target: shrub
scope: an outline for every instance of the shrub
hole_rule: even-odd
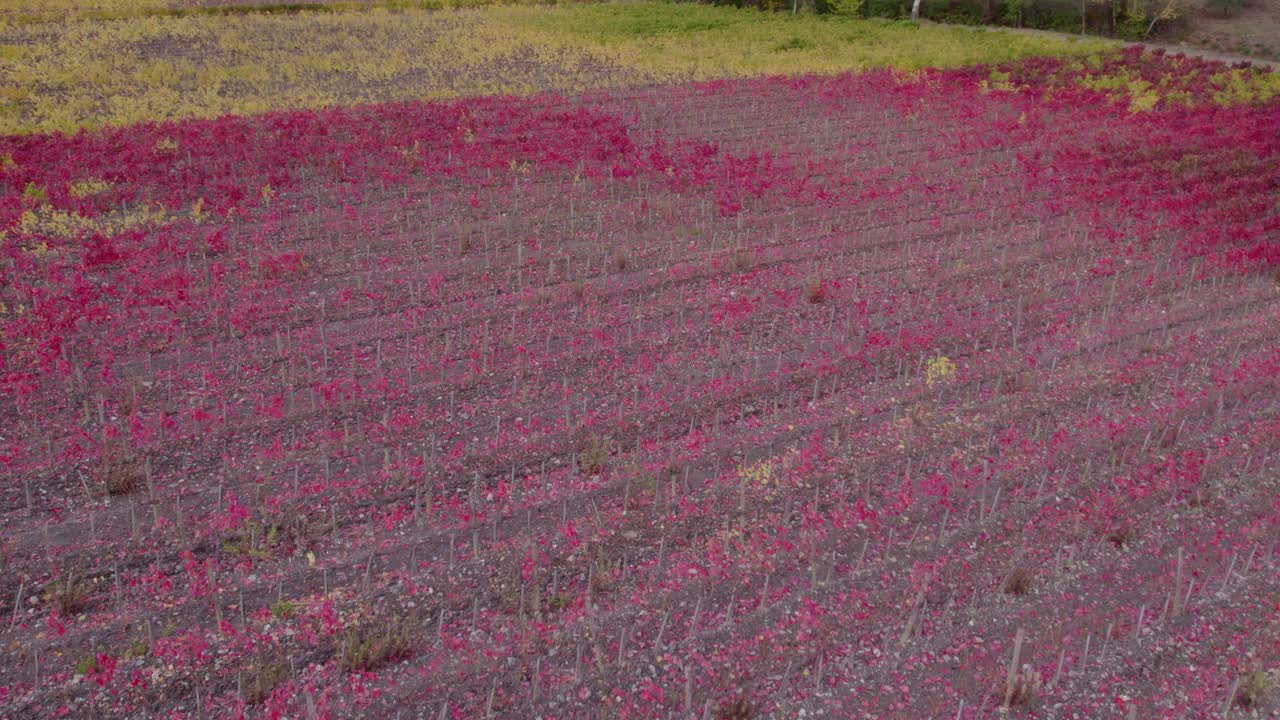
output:
[[[797,36],[793,36],[773,47],[773,52],[783,52],[791,50],[802,50],[812,47],[812,42],[806,39]]]
[[[804,292],[806,300],[812,304],[820,304],[826,301],[829,296],[827,285],[822,279],[814,279],[807,284]]]
[[[412,654],[416,639],[415,627],[410,621],[392,620],[382,625],[357,627],[348,631],[339,640],[339,668],[349,672],[366,672],[391,663]]]
[[[740,696],[725,708],[721,714],[722,720],[751,720],[754,716],[754,709],[749,700]]]
[[[1129,545],[1136,536],[1136,531],[1131,525],[1125,524],[1117,527],[1109,532],[1106,537],[1107,541],[1111,543],[1116,549],[1123,549]]]
[[[1007,684],[1005,691],[1006,707],[1016,707],[1027,706],[1035,699],[1043,685],[1043,680],[1041,674],[1029,665],[1024,664],[1020,671],[1014,674]]]
[[[78,580],[71,578],[51,582],[44,590],[42,594],[43,600],[64,615],[76,615],[88,606],[94,589],[93,582],[87,579]]]
[[[81,658],[76,662],[75,675],[85,676],[98,670],[98,664],[96,659],[92,654]]]
[[[231,534],[222,542],[221,550],[231,556],[244,556],[256,560],[265,560],[272,557],[274,549],[283,542],[279,526],[274,525],[264,528],[256,522],[249,522],[239,531]]]
[[[120,496],[132,494],[142,487],[145,482],[145,475],[142,465],[136,458],[120,453],[111,453],[104,459],[102,470],[103,480],[108,496]]]
[[[615,272],[624,272],[630,264],[630,258],[627,252],[623,249],[616,249],[611,256],[611,263],[612,267]]]
[[[1132,41],[1141,41],[1146,37],[1149,20],[1139,16],[1130,15],[1126,13],[1116,24],[1115,29],[1115,35],[1122,39]]]
[[[1038,3],[1031,3],[1022,8],[1022,16],[1023,26],[1026,27],[1064,32],[1079,33],[1081,24],[1081,20],[1078,11],[1072,12]]]
[[[998,22],[1001,24],[1018,27],[1022,27],[1026,5],[1026,0],[1006,0],[1003,11],[999,17]]]
[[[276,618],[283,619],[287,619],[293,616],[296,611],[296,607],[294,603],[288,600],[281,600],[274,603],[270,606],[271,615]]]
[[[855,17],[859,15],[863,7],[863,0],[815,0],[815,9],[818,14],[832,15],[846,17]]]
[[[933,21],[951,24],[972,25],[978,25],[984,23],[983,8],[976,3],[953,0],[943,0],[932,2],[922,2],[921,16]]]
[[[578,456],[579,470],[583,475],[596,475],[601,473],[606,469],[609,457],[609,442],[607,438],[593,437],[586,448],[581,451]]]
[[[926,383],[929,387],[938,384],[948,382],[953,379],[956,373],[956,363],[947,356],[940,355],[929,359],[926,365]]]
[[[276,689],[288,680],[290,671],[282,653],[278,651],[260,651],[257,655],[247,666],[245,671],[241,676],[241,691],[244,702],[251,705],[259,704],[267,700]]]
[[[1007,594],[1018,595],[1024,595],[1029,592],[1033,584],[1034,578],[1034,573],[1030,570],[1026,568],[1016,568],[1006,577],[1002,587],[1003,592]]]
[[[1244,708],[1255,709],[1265,707],[1280,684],[1280,673],[1270,672],[1255,668],[1241,673],[1238,684],[1235,697],[1235,704]]]
[[[867,0],[865,6],[864,15],[870,17],[892,19],[897,19],[907,14],[907,8],[902,0]]]

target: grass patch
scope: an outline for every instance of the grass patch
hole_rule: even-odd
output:
[[[1101,42],[1030,36],[971,29],[806,14],[770,13],[720,6],[641,2],[562,6],[540,12],[523,7],[518,10],[542,30],[619,55],[636,66],[662,74],[702,78],[812,72],[827,74],[877,67],[912,69],[999,62],[1033,55],[1084,54],[1097,52],[1109,45]]]
[[[774,52],[785,52],[791,50],[803,50],[811,48],[813,46],[812,42],[804,38],[794,36],[774,46]]]
[[[337,0],[331,2],[258,2],[247,0],[229,4],[182,4],[180,0],[0,0],[0,17],[16,24],[32,24],[79,21],[109,21],[157,17],[164,18],[203,16],[229,16],[353,12],[378,10],[442,9],[452,7],[472,7],[488,4],[487,0]]]
[[[539,91],[581,92],[589,89],[728,77],[802,73],[832,74],[881,67],[912,69],[1000,62],[1035,55],[1090,54],[1109,46],[1100,42],[889,22],[687,4],[647,2],[607,4],[505,5],[436,12],[420,8],[474,3],[455,0],[374,3],[367,12],[365,4],[313,2],[186,8],[155,3],[102,0],[88,7],[60,0],[38,6],[42,14],[62,21],[10,26],[6,44],[7,75],[0,110],[0,135],[121,125],[139,122],[419,98],[440,99],[469,94],[526,94]],[[34,0],[0,0],[0,18],[33,6]],[[122,15],[111,23],[88,20],[90,12]],[[466,88],[456,84],[458,74],[475,78]]]

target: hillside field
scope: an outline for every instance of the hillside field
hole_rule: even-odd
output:
[[[1155,52],[989,32],[680,6],[636,5],[92,18],[6,25],[0,194],[0,717],[181,718],[1261,718],[1280,709],[1280,91],[1275,73]]]

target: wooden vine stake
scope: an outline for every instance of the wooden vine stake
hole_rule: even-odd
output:
[[[1173,613],[1175,616],[1181,614],[1182,604],[1182,596],[1181,591],[1184,569],[1184,553],[1181,547],[1177,550],[1177,563],[1173,602]]]
[[[1025,629],[1019,628],[1016,635],[1014,647],[1007,673],[1005,695],[1003,706],[1006,710],[1010,707],[1015,691],[1016,676],[1019,665],[1021,651],[1025,636]]]

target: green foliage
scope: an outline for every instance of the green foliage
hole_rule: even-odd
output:
[[[251,521],[246,523],[242,530],[233,534],[223,541],[221,550],[229,555],[238,556],[243,555],[255,560],[265,560],[273,557],[275,551],[284,541],[281,529],[278,525],[263,526],[259,523]]]
[[[1126,15],[1116,24],[1116,36],[1122,39],[1132,41],[1142,41],[1146,36],[1146,32],[1150,21],[1139,17],[1131,17]]]
[[[23,198],[31,204],[36,205],[41,205],[47,202],[47,193],[46,189],[37,185],[33,182],[29,182],[25,187],[23,193]]]
[[[865,14],[869,17],[875,18],[896,19],[909,15],[910,9],[903,0],[867,0],[865,7]]]
[[[730,31],[737,27],[758,22],[760,18],[757,14],[732,9],[699,4],[651,3],[636,3],[624,5],[592,5],[576,7],[571,14],[558,14],[557,23],[567,22],[564,29],[587,35],[614,39],[643,37],[699,35],[711,32]]]
[[[856,17],[860,15],[864,6],[864,0],[815,0],[815,8],[818,13],[824,15],[831,15],[843,17]]]
[[[1033,2],[1023,8],[1023,26],[1025,27],[1063,32],[1079,33],[1080,29],[1080,17],[1078,12],[1070,12]]]
[[[1024,14],[1027,4],[1026,0],[1007,0],[1003,6],[1003,10],[999,16],[999,22],[1006,25],[1020,27],[1024,24]]]
[[[800,50],[807,49],[812,47],[812,42],[801,37],[793,36],[785,41],[774,46],[773,49],[774,52],[784,52],[790,50]]]
[[[98,665],[96,659],[92,654],[81,658],[77,662],[75,668],[75,674],[83,676],[98,670]]]
[[[273,617],[280,619],[287,619],[293,616],[296,611],[296,607],[294,603],[288,600],[280,600],[270,605],[270,611]]]
[[[922,3],[921,16],[927,19],[948,24],[969,25],[978,25],[983,24],[982,9],[977,3],[952,0],[942,0]]]
[[[1078,34],[1081,26],[1080,11],[1069,2],[1047,2],[1041,0],[923,0],[920,17],[936,22],[952,25],[979,25],[992,23],[1000,25],[1033,28]],[[1091,5],[1091,20],[1092,32],[1108,33],[1125,40],[1138,41],[1146,39],[1153,12],[1165,12],[1161,19],[1163,28],[1178,20],[1179,14],[1172,7],[1160,2],[1148,2],[1144,0],[1130,0],[1127,7],[1118,14],[1112,27],[1110,6]],[[909,16],[911,0],[865,0],[864,11],[869,17],[895,19]],[[1106,27],[1096,27],[1102,20],[1097,16],[1101,13],[1106,16]],[[1243,0],[1219,0],[1228,3],[1238,3]]]

